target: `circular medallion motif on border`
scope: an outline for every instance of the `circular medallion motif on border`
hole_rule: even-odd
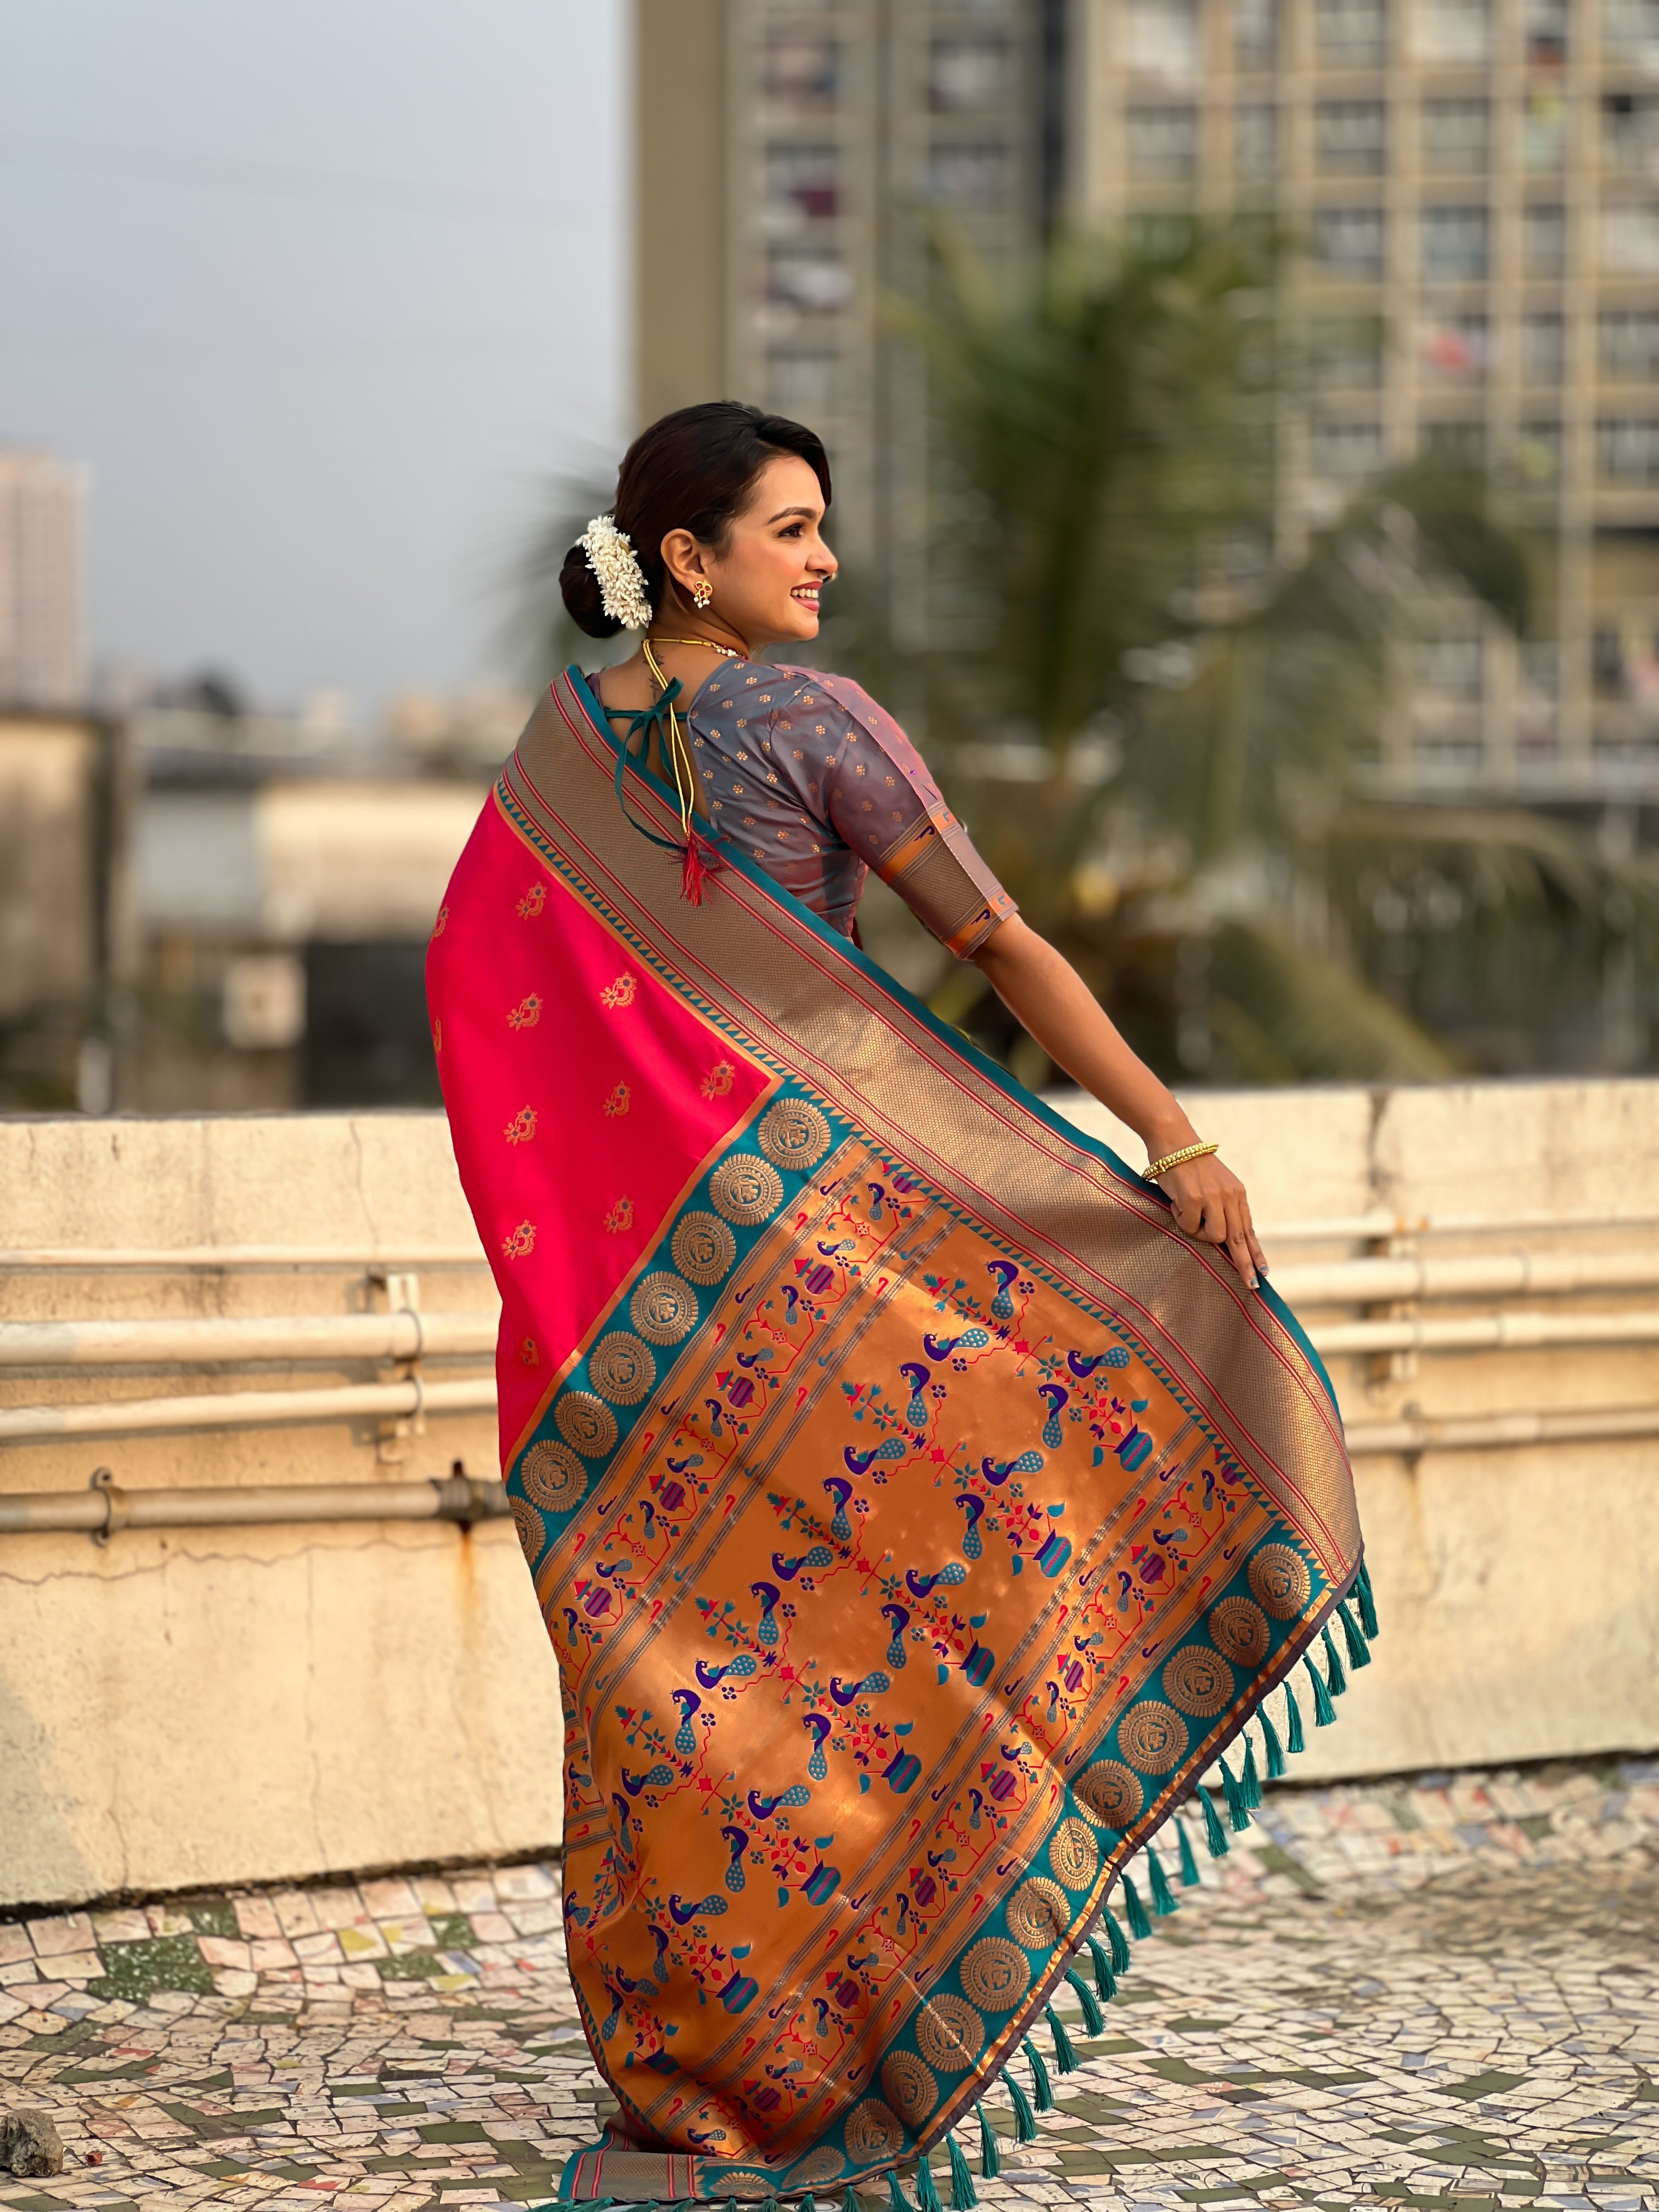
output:
[[[736,1240],[730,1227],[714,1214],[697,1210],[684,1215],[672,1233],[670,1249],[676,1267],[688,1280],[707,1287],[720,1282],[732,1267],[737,1254]]]
[[[945,2073],[964,2072],[975,2063],[985,2044],[984,2025],[976,2008],[964,1998],[944,1993],[929,1999],[918,2014],[915,2023],[916,2039],[928,2063]]]
[[[1157,1776],[1167,1773],[1176,1768],[1188,1746],[1189,1734],[1185,1722],[1172,1707],[1156,1699],[1147,1699],[1132,1707],[1118,1725],[1118,1744],[1125,1759],[1141,1774]]]
[[[815,1166],[830,1147],[831,1133],[828,1120],[816,1106],[796,1097],[779,1098],[761,1118],[756,1134],[762,1151],[776,1167],[803,1171]]]
[[[1006,1908],[1009,1929],[1015,1940],[1029,1949],[1049,1949],[1065,1936],[1071,1917],[1071,1905],[1060,1886],[1045,1877],[1035,1875],[1027,1879],[1014,1893]]]
[[[711,2194],[717,2197],[739,2197],[746,2199],[759,2199],[773,2195],[775,2185],[771,2179],[760,2174],[746,2172],[720,2177],[709,2185]]]
[[[938,2104],[939,2085],[931,2069],[920,2057],[901,2049],[890,2051],[879,2069],[882,2090],[888,2103],[912,2130],[919,2130]]]
[[[1222,1598],[1211,1609],[1206,1625],[1212,1643],[1233,1664],[1254,1668],[1267,1656],[1270,1644],[1270,1632],[1265,1614],[1255,1601],[1240,1595]]]
[[[982,2012],[1008,2013],[1015,2008],[1030,1984],[1030,1964],[1018,1945],[1005,1937],[985,1937],[963,1954],[958,1971],[968,1999]]]
[[[903,2144],[903,2128],[896,2115],[881,2098],[867,2097],[854,2106],[844,2124],[843,2139],[848,2157],[860,2166],[896,2155]]]
[[[810,2152],[788,2171],[788,2184],[791,2190],[810,2186],[839,2178],[847,2161],[842,2154],[826,2146],[819,2146]]]
[[[618,1437],[618,1426],[614,1413],[600,1399],[587,1391],[574,1390],[563,1395],[555,1408],[555,1421],[563,1438],[586,1459],[604,1457],[615,1449]]]
[[[1219,1653],[1202,1646],[1188,1646],[1175,1653],[1166,1663],[1162,1674],[1163,1687],[1172,1703],[1187,1715],[1208,1717],[1222,1711],[1231,1699],[1235,1688],[1231,1667]]]
[[[1049,1863],[1055,1875],[1070,1890],[1086,1891],[1094,1881],[1099,1865],[1099,1848],[1092,1830],[1082,1820],[1068,1818],[1061,1821],[1048,1844]]]
[[[551,1513],[565,1513],[575,1506],[586,1492],[588,1474],[576,1454],[565,1445],[546,1438],[532,1446],[520,1463],[520,1478],[532,1504]]]
[[[768,1220],[783,1201],[783,1185],[777,1171],[768,1161],[754,1154],[738,1153],[730,1156],[716,1168],[710,1180],[710,1197],[716,1212],[729,1222],[750,1227]]]
[[[1139,1814],[1145,1800],[1141,1784],[1128,1767],[1115,1760],[1101,1760],[1082,1771],[1073,1785],[1074,1795],[1103,1826],[1121,1830]]]
[[[545,1526],[539,1513],[524,1499],[514,1498],[509,1501],[511,1513],[525,1556],[533,1569],[546,1545]]]
[[[628,1332],[615,1331],[602,1338],[588,1355],[589,1377],[601,1396],[617,1405],[634,1405],[648,1395],[656,1379],[656,1364],[653,1354],[643,1342]]]
[[[1312,1581],[1306,1564],[1296,1552],[1285,1545],[1270,1544],[1256,1551],[1249,1563],[1248,1577],[1252,1592],[1267,1613],[1280,1620],[1294,1619],[1308,1603]]]
[[[699,1319],[696,1295],[689,1284],[672,1271],[657,1271],[644,1277],[635,1289],[629,1305],[630,1317],[641,1336],[659,1346],[676,1345],[690,1334]]]

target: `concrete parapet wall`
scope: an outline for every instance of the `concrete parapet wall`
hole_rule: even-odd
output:
[[[509,1523],[128,1530],[100,1547],[82,1534],[0,1535],[0,1905],[300,1877],[332,1870],[530,1854],[559,1839],[561,1747],[556,1674]],[[1659,1723],[1659,1438],[1361,1458],[1357,1473],[1383,1631],[1375,1657],[1297,1767],[1305,1779],[1654,1747]],[[1262,1222],[1308,1221],[1389,1208],[1401,1215],[1580,1215],[1581,1225],[1435,1234],[1432,1251],[1609,1251],[1659,1245],[1659,1084],[1614,1080],[1200,1095],[1188,1105],[1249,1182]],[[0,1248],[324,1245],[380,1252],[472,1242],[441,1115],[0,1121]],[[495,1470],[494,1419],[465,1413],[399,1437],[376,1421],[11,1443],[0,1452],[0,1491],[83,1490],[100,1464],[127,1488],[387,1480]],[[1659,1405],[1659,1347],[1638,1343],[1332,1361],[1346,1418],[1356,1430],[1415,1407],[1429,1417]],[[7,1272],[0,1281],[0,1319],[187,1317],[361,1311],[376,1295],[362,1268],[156,1269]],[[234,1388],[251,1374],[125,1370],[0,1373],[0,1406]],[[482,1267],[422,1271],[421,1306],[459,1312],[494,1303]],[[1602,1311],[1659,1306],[1653,1290],[1484,1303]],[[1283,1244],[1280,1264],[1353,1255],[1352,1240]],[[1140,1148],[1087,1101],[1076,1116],[1138,1163]],[[384,1371],[344,1364],[304,1381],[360,1382]]]

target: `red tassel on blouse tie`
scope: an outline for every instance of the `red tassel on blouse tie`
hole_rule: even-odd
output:
[[[718,853],[693,829],[689,833],[683,855],[681,898],[696,907],[704,903],[705,886],[709,878],[722,869],[724,863]]]

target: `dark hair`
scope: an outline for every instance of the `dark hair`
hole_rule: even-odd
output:
[[[817,434],[798,422],[735,401],[718,401],[680,409],[659,419],[632,441],[620,466],[614,509],[616,526],[632,541],[653,613],[659,606],[666,579],[660,544],[669,531],[684,527],[702,543],[720,549],[753,484],[766,465],[781,453],[794,453],[812,467],[828,507],[832,494],[825,447]],[[559,583],[567,609],[581,630],[597,638],[614,635],[623,625],[604,611],[599,583],[580,543],[565,556]]]

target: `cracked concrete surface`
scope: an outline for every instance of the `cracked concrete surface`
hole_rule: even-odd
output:
[[[1659,1763],[1600,1765],[1272,1793],[1257,1824],[1141,1945],[1098,2039],[1062,2007],[1079,2057],[1030,2146],[1016,2145],[1006,2090],[988,2098],[1006,2160],[999,2179],[976,2184],[986,2212],[1030,2212],[1075,2201],[1158,2212],[1193,2206],[1539,2207],[1539,2212],[1634,2212],[1659,2204]],[[555,1866],[520,1865],[468,1875],[328,1884],[0,1923],[0,2067],[6,2105],[46,2108],[69,2147],[64,2176],[0,2185],[0,2212],[106,2207],[164,2212],[210,2200],[296,2208],[335,2193],[386,2212],[546,2203],[563,2160],[613,2103],[585,2047],[564,1968]]]

